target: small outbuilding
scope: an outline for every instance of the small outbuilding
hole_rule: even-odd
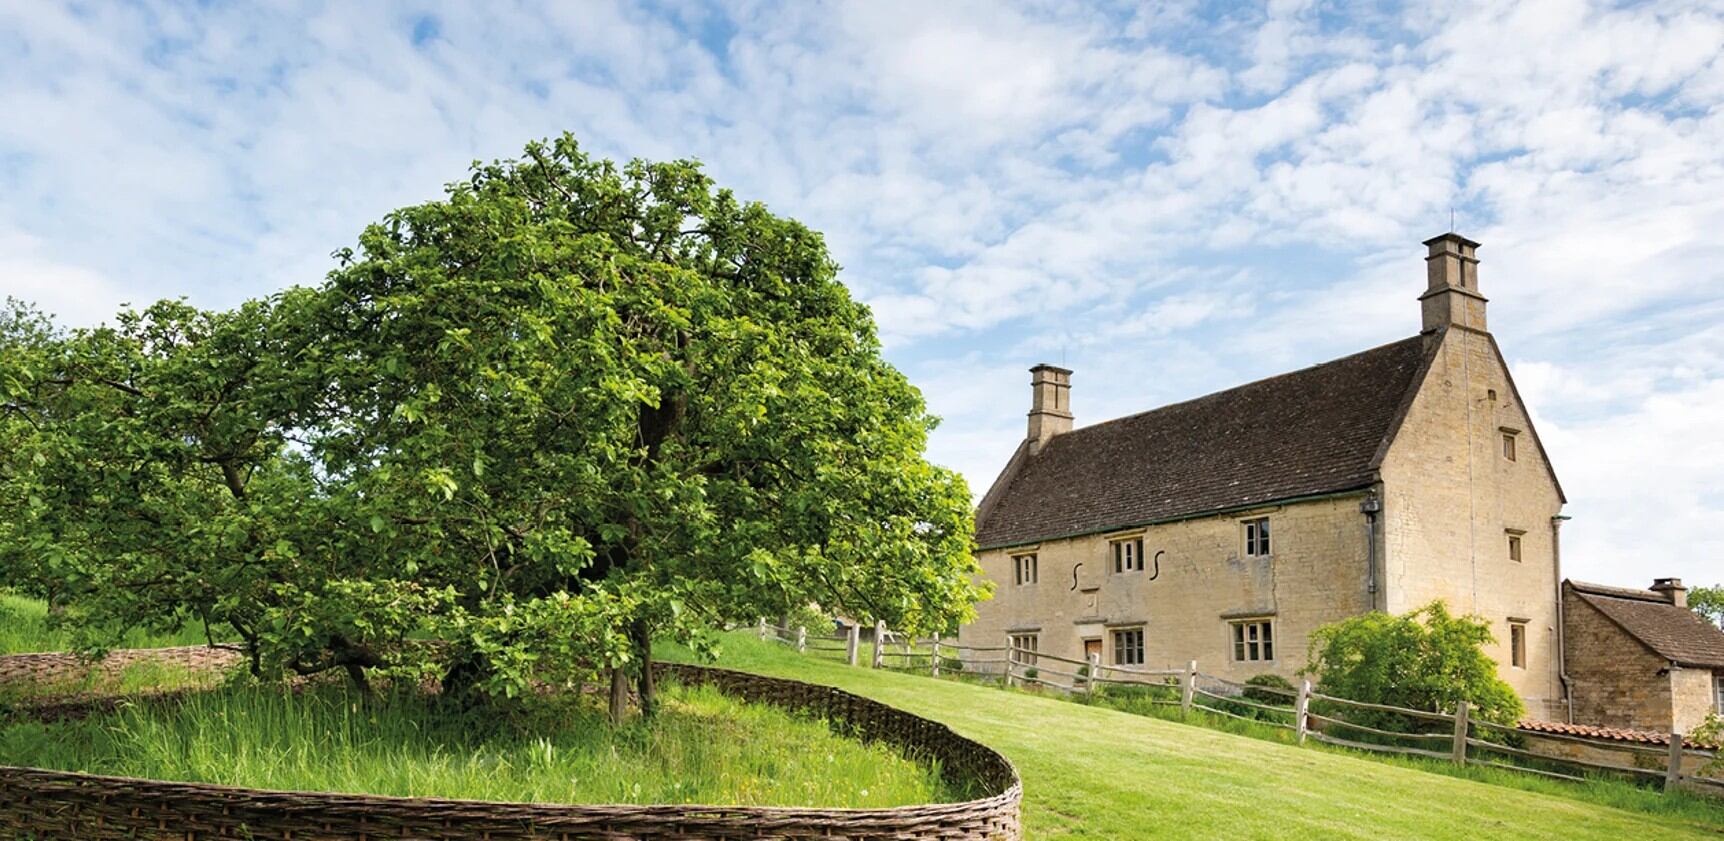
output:
[[[1571,701],[1571,721],[1595,726],[1659,732],[1689,732],[1713,712],[1724,713],[1724,632],[1686,607],[1686,589],[1678,578],[1660,578],[1648,590],[1612,587],[1567,580],[1563,585],[1563,671]]]

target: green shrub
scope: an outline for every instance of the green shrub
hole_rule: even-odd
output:
[[[1265,673],[1248,678],[1243,694],[1244,699],[1257,703],[1278,706],[1292,706],[1295,702],[1295,697],[1284,693],[1295,693],[1296,689],[1290,681],[1276,674]]]
[[[836,626],[832,617],[816,605],[808,604],[791,611],[783,618],[789,635],[794,640],[797,627],[804,627],[810,637],[830,636],[835,634]]]
[[[1237,701],[1212,699],[1199,696],[1194,702],[1199,706],[1246,718],[1281,724],[1291,724],[1294,700],[1270,689],[1292,689],[1291,684],[1283,678],[1272,674],[1260,674],[1248,679]],[[1285,708],[1276,710],[1259,709],[1255,704]]]
[[[1079,700],[1089,704],[1137,714],[1150,714],[1158,707],[1167,707],[1169,702],[1177,702],[1179,698],[1178,684],[1127,684],[1123,685],[1101,684],[1090,694],[1074,696]]]
[[[1704,721],[1689,734],[1687,738],[1697,743],[1724,746],[1724,719],[1715,712],[1709,712]],[[1711,760],[1701,767],[1700,773],[1710,775],[1724,772],[1724,750],[1719,750]]]
[[[1525,713],[1523,704],[1511,687],[1497,676],[1497,665],[1482,649],[1494,640],[1486,620],[1476,616],[1454,616],[1440,599],[1401,616],[1376,611],[1320,627],[1311,638],[1308,667],[1300,673],[1313,676],[1321,693],[1345,699],[1450,714],[1463,700],[1473,704],[1472,718],[1511,726]],[[1314,711],[1371,727],[1398,732],[1437,732],[1448,725],[1396,713],[1366,710],[1327,703],[1313,703]],[[1369,734],[1347,730],[1341,737],[1364,741]]]

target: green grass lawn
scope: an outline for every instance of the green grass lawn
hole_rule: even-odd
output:
[[[1724,838],[1724,806],[1689,796],[1669,797],[1623,785],[1575,785],[1485,769],[1439,773],[1439,763],[1387,762],[1339,751],[1304,748],[1188,724],[962,682],[859,668],[804,656],[741,632],[724,637],[720,666],[838,686],[942,722],[1007,754],[1025,778],[1025,828],[1029,839],[1261,838],[1458,839]]]
[[[665,687],[665,707],[657,720],[612,727],[591,697],[538,698],[509,714],[451,711],[418,694],[386,696],[368,704],[337,683],[295,693],[276,687],[232,687],[193,696],[181,704],[137,704],[75,722],[0,721],[0,763],[169,780],[206,782],[262,788],[554,803],[682,803],[873,808],[963,799],[963,793],[947,790],[936,769],[909,760],[884,747],[835,736],[821,721],[795,717],[778,708],[740,702],[709,688]]]
[[[71,649],[76,643],[71,633],[50,624],[46,603],[0,590],[0,655],[8,654],[62,651]],[[176,632],[161,634],[138,630],[127,632],[115,648],[151,648],[188,645],[201,645],[207,643],[202,626],[189,624]]]

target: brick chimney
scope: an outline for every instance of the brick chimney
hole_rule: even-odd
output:
[[[1032,376],[1032,407],[1028,415],[1028,437],[1031,455],[1037,452],[1054,436],[1072,430],[1073,418],[1069,404],[1071,370],[1043,363],[1030,369]]]
[[[1427,258],[1428,289],[1420,298],[1423,317],[1422,331],[1429,333],[1452,325],[1486,331],[1486,298],[1479,293],[1476,250],[1479,244],[1452,232],[1425,241],[1429,251]]]
[[[1659,594],[1672,604],[1678,607],[1687,608],[1687,589],[1679,578],[1657,578],[1649,589],[1654,592]]]

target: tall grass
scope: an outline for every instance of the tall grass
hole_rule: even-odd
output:
[[[0,590],[0,655],[68,650],[79,644],[71,631],[55,625],[44,602]],[[149,648],[203,644],[207,642],[201,625],[189,624],[174,633],[157,633],[135,628],[126,632],[114,648]]]
[[[679,803],[843,807],[886,807],[962,798],[940,780],[938,769],[913,762],[888,749],[837,737],[823,724],[770,707],[740,702],[709,688],[685,688],[670,684],[663,688],[665,705],[656,720],[612,726],[593,702],[582,698],[537,698],[507,715],[455,711],[430,696],[402,693],[365,701],[340,685],[322,685],[295,692],[274,687],[228,687],[171,704],[139,703],[81,721],[52,724],[15,722],[0,728],[0,762],[108,774],[279,789],[562,803]]]

